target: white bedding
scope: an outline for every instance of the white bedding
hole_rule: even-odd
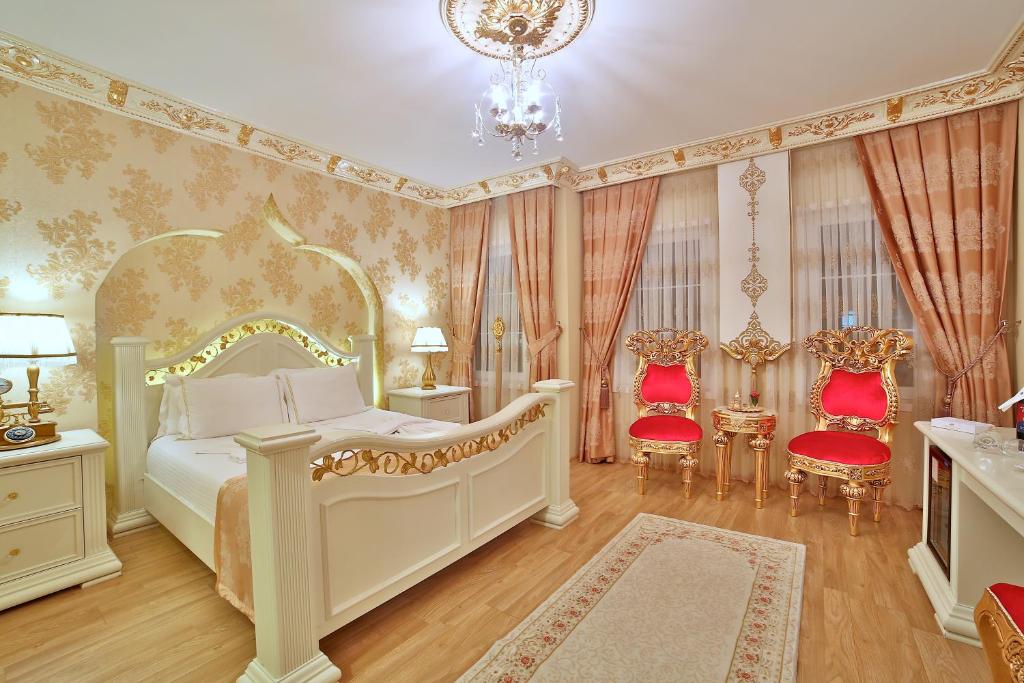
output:
[[[185,503],[212,524],[215,518],[217,495],[223,483],[246,472],[246,458],[245,449],[237,445],[231,436],[206,439],[188,440],[180,439],[179,434],[156,438],[150,446],[147,456],[147,473],[177,498]],[[308,424],[319,432],[353,431],[380,434],[419,435],[449,431],[461,426],[455,423],[427,419],[374,408],[370,408],[362,413]]]

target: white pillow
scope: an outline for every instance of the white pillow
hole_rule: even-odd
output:
[[[283,382],[291,420],[297,423],[316,422],[360,413],[367,409],[358,382],[356,364],[349,364],[344,366],[329,368],[289,369],[276,371]]]
[[[276,378],[272,376],[258,377],[231,377],[225,376],[211,378],[184,378],[181,383],[181,394],[183,405],[183,415],[181,432],[184,439],[197,439],[233,435],[249,428],[286,422],[288,417],[283,410]]]
[[[168,375],[165,377],[164,388],[160,402],[158,429],[154,438],[182,433],[182,426],[184,418],[184,408],[181,393],[181,384],[183,377],[179,375]],[[229,373],[221,377],[250,377],[248,373]]]

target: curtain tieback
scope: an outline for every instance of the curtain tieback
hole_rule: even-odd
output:
[[[455,356],[460,356],[464,358],[471,358],[474,349],[473,345],[458,338],[453,335],[451,347],[452,351]]]
[[[946,390],[943,405],[944,415],[948,417],[951,415],[953,397],[956,389],[956,384],[977,365],[992,348],[1000,337],[1008,332],[1009,320],[1000,320],[996,331],[986,342],[978,354],[959,371],[951,374],[943,371],[946,378]]]
[[[581,327],[580,331],[586,344],[592,355],[598,364],[601,376],[600,393],[599,405],[600,409],[606,409],[610,407],[610,373],[608,369],[608,363],[598,354],[591,337],[585,328]]]
[[[563,330],[560,323],[556,323],[555,327],[551,329],[545,334],[534,340],[528,342],[528,351],[532,359],[536,358],[542,351],[559,338]]]

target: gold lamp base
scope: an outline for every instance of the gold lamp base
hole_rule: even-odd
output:
[[[433,353],[427,352],[427,364],[421,380],[421,389],[426,390],[436,390],[436,378],[432,363],[432,359]]]
[[[0,376],[0,452],[52,443],[60,440],[61,436],[56,429],[57,425],[56,421],[46,421],[38,419],[40,414],[53,412],[52,408],[44,401],[40,401],[38,397],[39,366],[33,362],[27,369],[29,388],[29,401],[17,403],[5,403],[2,396],[12,389],[12,383]]]

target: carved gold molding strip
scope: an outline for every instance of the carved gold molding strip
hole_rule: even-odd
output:
[[[270,318],[266,318],[238,325],[211,342],[199,352],[180,363],[150,370],[146,374],[146,384],[150,386],[163,384],[168,375],[187,376],[192,374],[234,345],[251,336],[263,333],[272,333],[286,337],[302,346],[327,366],[345,365],[351,362],[350,358],[333,353],[322,344],[299,328],[289,323]]]
[[[287,142],[274,137],[263,137],[258,142],[258,144],[274,151],[283,159],[292,162],[299,160],[306,160],[319,163],[322,159],[319,154],[296,143]]]
[[[366,470],[371,475],[404,475],[427,474],[435,469],[444,467],[481,454],[493,451],[506,443],[530,424],[545,416],[547,403],[540,403],[531,407],[504,426],[484,436],[450,445],[431,451],[416,453],[404,453],[369,449],[351,450],[325,456],[319,461],[311,465],[311,476],[314,481],[321,481],[325,475],[350,476]]]
[[[211,130],[222,133],[227,133],[229,128],[214,118],[203,113],[193,107],[176,107],[167,102],[161,102],[155,99],[142,101],[139,105],[151,111],[163,114],[178,127],[186,131],[202,131]]]
[[[331,157],[349,158],[335,151],[328,151],[272,133],[284,149],[306,149],[310,154],[287,155],[249,144],[252,126],[56,54],[0,31],[0,75],[137,119],[244,150],[375,189],[412,198],[435,206],[448,207],[535,187],[554,184],[578,191],[720,163],[726,160],[753,157],[774,150],[793,149],[831,139],[839,139],[1021,98],[1024,94],[1024,28],[1023,24],[987,71],[795,119],[580,168],[563,159],[445,189],[360,162],[350,167],[327,167]],[[162,102],[173,110],[181,110],[186,124],[193,119],[184,109],[210,120],[208,128],[195,123],[188,127],[163,115],[156,116],[141,103],[150,101]],[[125,102],[108,101],[112,80],[126,84]],[[556,166],[560,171],[552,176],[544,171],[545,166]]]

